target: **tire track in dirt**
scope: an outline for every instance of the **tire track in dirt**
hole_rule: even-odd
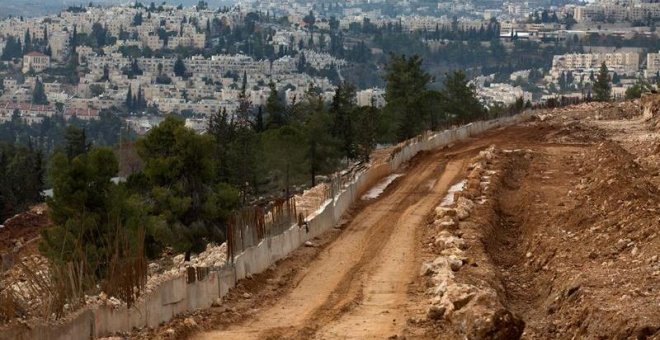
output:
[[[405,325],[407,286],[419,267],[415,255],[415,228],[423,223],[426,215],[442,197],[462,165],[463,161],[452,161],[447,168],[452,171],[442,171],[448,163],[441,152],[417,156],[403,175],[382,197],[362,209],[347,225],[342,234],[299,274],[294,282],[294,288],[272,306],[258,312],[249,320],[222,330],[199,334],[195,339],[247,339],[312,337],[321,329],[323,338],[332,338],[334,334],[355,334],[359,337],[389,335],[395,333]],[[361,322],[370,324],[369,328],[356,333],[346,323]],[[430,181],[436,181],[433,187],[429,186]],[[397,323],[392,322],[393,317],[397,319]]]
[[[352,279],[361,285],[360,295],[363,296],[361,303],[340,318],[324,326],[315,336],[320,339],[346,338],[363,339],[381,339],[401,334],[405,325],[410,306],[407,294],[409,283],[416,277],[420,264],[417,255],[416,229],[424,224],[428,214],[446,194],[447,190],[464,168],[466,160],[460,159],[449,162],[439,179],[431,186],[430,191],[421,196],[417,203],[408,207],[404,211],[394,223],[392,234],[387,242],[375,257],[370,259],[363,274],[359,277]]]

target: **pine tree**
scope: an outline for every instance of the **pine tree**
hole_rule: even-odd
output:
[[[146,101],[144,97],[144,92],[140,85],[138,88],[137,95],[136,99],[134,103],[134,107],[139,110],[142,110],[146,108]]]
[[[75,55],[77,46],[77,27],[78,26],[74,25],[72,35],[70,39],[70,43],[72,52],[72,55]]]
[[[333,123],[332,135],[341,141],[341,145],[342,155],[348,159],[353,159],[355,155],[353,116],[356,107],[355,100],[355,86],[345,82],[338,86],[334,97],[330,107],[330,111]]]
[[[385,110],[389,117],[394,123],[394,132],[399,140],[407,139],[415,136],[423,130],[425,119],[430,113],[425,100],[428,95],[428,87],[432,77],[422,70],[422,60],[419,56],[415,56],[408,58],[404,55],[400,56],[392,55],[390,63],[385,67],[386,71],[385,79],[387,83],[385,96],[387,103]]]
[[[134,108],[134,104],[132,90],[131,85],[129,85],[129,86],[125,102],[126,106],[129,110],[132,110]]]
[[[88,152],[91,146],[87,141],[86,134],[85,130],[78,128],[74,125],[70,125],[67,129],[65,133],[65,139],[66,143],[65,148],[67,157],[71,160],[80,155],[84,154]]]
[[[595,96],[594,100],[603,102],[611,100],[611,87],[610,80],[609,71],[605,62],[604,61],[601,65],[597,78],[593,86]]]
[[[174,67],[174,74],[178,77],[185,77],[186,73],[186,69],[185,65],[183,61],[180,57],[178,57],[175,62]]]
[[[258,109],[257,115],[255,121],[255,131],[258,133],[262,133],[265,129],[265,125],[263,115],[263,107],[260,105]]]
[[[270,129],[273,128],[277,128],[283,126],[287,124],[287,120],[285,116],[285,111],[286,109],[280,99],[275,83],[271,81],[269,84],[270,92],[268,99],[267,97],[266,110],[268,115],[266,127]]]
[[[27,29],[24,35],[23,44],[23,54],[26,54],[32,50],[32,46],[30,30],[28,29]]]
[[[245,95],[247,88],[247,84],[248,80],[246,71],[244,71],[242,81],[242,85],[241,90],[244,95]]]
[[[44,105],[48,104],[48,101],[43,84],[40,79],[37,78],[35,84],[35,85],[32,96],[32,102],[33,104]]]
[[[357,132],[356,137],[357,155],[361,161],[368,162],[370,159],[371,152],[375,149],[377,141],[377,131],[379,116],[379,110],[372,104],[373,106],[361,108],[358,112]]]
[[[164,121],[150,131],[145,138],[138,140],[136,145],[139,155],[144,161],[144,174],[152,189],[147,193],[153,204],[153,213],[165,218],[167,226],[161,229],[157,235],[159,243],[165,246],[172,246],[178,251],[185,251],[189,260],[191,252],[202,251],[209,241],[222,241],[222,229],[230,210],[236,205],[238,196],[236,191],[224,185],[216,185],[216,168],[213,155],[213,137],[209,135],[201,135],[186,127],[184,120],[168,116]]]
[[[460,123],[465,123],[477,120],[483,118],[485,111],[483,107],[477,98],[475,87],[469,83],[465,74],[463,71],[455,71],[446,75],[443,92],[443,99],[445,103],[444,111],[449,115],[454,115]]]

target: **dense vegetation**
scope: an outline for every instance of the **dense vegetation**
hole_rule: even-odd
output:
[[[422,69],[420,57],[393,56],[386,71],[388,105],[381,110],[371,107],[358,107],[355,102],[355,87],[347,83],[340,84],[332,101],[327,106],[317,89],[310,87],[305,96],[292,105],[286,106],[274,85],[266,107],[254,107],[247,99],[244,81],[238,112],[231,116],[222,111],[211,117],[207,134],[200,135],[185,127],[183,119],[169,117],[136,142],[137,153],[143,164],[124,182],[110,180],[118,173],[118,160],[110,149],[90,145],[83,130],[73,127],[67,130],[64,147],[51,158],[49,175],[55,196],[48,201],[55,226],[44,232],[40,250],[56,263],[76,263],[84,273],[83,285],[108,277],[119,258],[155,257],[166,248],[189,254],[201,251],[208,242],[222,242],[225,238],[227,221],[233,209],[258,202],[258,197],[268,194],[279,197],[290,197],[296,185],[314,185],[318,176],[333,173],[349,161],[368,161],[369,155],[378,143],[394,143],[414,136],[425,130],[484,118],[487,113],[475,98],[473,89],[462,72],[447,74],[444,90],[437,92],[428,88],[432,78]]]
[[[0,154],[0,215],[4,218],[40,200],[45,178],[54,195],[46,200],[54,226],[43,231],[39,249],[53,264],[54,282],[61,282],[72,289],[63,300],[82,296],[81,292],[101,286],[107,293],[120,294],[130,304],[146,275],[146,259],[160,256],[164,251],[183,252],[187,257],[202,250],[209,242],[224,242],[230,216],[239,208],[258,204],[266,206],[272,198],[287,198],[353,162],[368,162],[370,154],[378,144],[393,144],[415,136],[426,130],[433,130],[494,116],[495,112],[486,110],[476,98],[474,89],[462,71],[446,73],[441,91],[432,89],[433,77],[424,71],[422,57],[392,54],[384,72],[386,106],[380,109],[374,106],[358,107],[356,100],[356,87],[349,82],[340,82],[331,101],[326,102],[317,88],[310,86],[304,96],[287,105],[281,88],[270,83],[271,93],[264,107],[251,105],[247,95],[247,77],[245,73],[237,112],[231,115],[223,110],[211,116],[206,134],[198,134],[186,127],[184,119],[171,116],[133,143],[132,165],[125,178],[116,178],[120,172],[119,158],[128,156],[107,146],[116,146],[122,130],[121,118],[106,111],[98,121],[65,120],[58,116],[29,125],[16,116],[0,126]],[[140,89],[135,89],[136,97],[127,96],[135,106],[139,104]],[[49,164],[47,176],[43,173],[47,155]]]
[[[24,210],[30,205],[40,201],[44,184],[48,179],[46,175],[46,164],[53,153],[66,147],[68,138],[71,131],[80,131],[89,143],[98,146],[114,146],[118,144],[121,132],[128,138],[134,137],[127,131],[122,129],[121,118],[109,112],[102,112],[99,120],[81,120],[73,117],[67,121],[62,116],[44,117],[42,121],[31,124],[23,120],[16,114],[8,121],[0,124],[0,223],[12,215]]]
[[[25,146],[18,146],[11,144],[0,142],[0,222],[25,209],[35,202],[41,200],[41,192],[43,184],[43,179],[46,167],[44,163],[44,157],[42,152],[31,145]]]
[[[102,111],[98,120],[84,120],[73,117],[67,120],[62,115],[55,115],[51,117],[43,117],[42,121],[30,123],[20,118],[19,114],[14,114],[12,119],[0,124],[0,141],[26,146],[31,145],[35,149],[41,150],[46,157],[54,152],[56,148],[61,147],[65,144],[65,131],[70,125],[84,130],[87,138],[95,145],[104,146],[113,146],[118,143],[120,136],[120,132],[127,134],[128,132],[122,129],[122,123],[121,118],[109,111]]]

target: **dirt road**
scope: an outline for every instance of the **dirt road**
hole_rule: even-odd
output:
[[[342,234],[313,261],[294,279],[295,287],[271,307],[260,311],[247,322],[222,330],[199,334],[196,339],[216,339],[299,338],[385,338],[399,333],[405,323],[408,306],[407,289],[408,283],[415,278],[420,264],[416,256],[416,229],[425,223],[424,218],[442,198],[465,164],[465,159],[458,157],[449,160],[441,153],[422,156],[404,170],[406,174],[395,181],[380,198],[369,203],[349,222]]]
[[[301,247],[266,272],[242,281],[214,308],[181,317],[155,330],[143,332],[140,338],[247,339],[382,339],[398,336],[419,339],[517,339],[612,338],[660,339],[660,306],[658,302],[660,282],[660,228],[660,136],[645,121],[615,104],[586,105],[543,112],[529,122],[488,132],[444,149],[422,154],[412,160],[378,199],[359,203],[348,212],[343,225],[314,240],[316,247]],[[463,205],[449,208],[453,214],[431,214],[453,183],[466,179]],[[431,269],[420,276],[422,265]]]

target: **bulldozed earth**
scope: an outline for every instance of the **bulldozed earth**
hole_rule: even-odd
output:
[[[438,150],[422,152],[352,208],[337,227],[292,253],[264,272],[241,281],[210,309],[180,316],[159,327],[116,335],[121,338],[264,339],[520,339],[660,339],[660,113],[660,100],[653,96],[634,102],[606,104],[584,104],[560,109],[536,111],[529,121],[513,126],[497,129]]]
[[[538,111],[525,123],[492,131],[446,148],[420,154],[399,171],[400,175],[376,199],[364,200],[352,208],[342,224],[263,273],[239,282],[236,288],[213,308],[180,317],[156,329],[142,330],[125,336],[148,338],[240,339],[380,339],[385,338],[436,339],[660,339],[660,135],[655,97],[640,101],[615,104],[585,104],[561,109]]]
[[[142,330],[125,336],[148,338],[238,339],[366,339],[370,338],[445,339],[660,339],[660,134],[655,97],[640,101],[615,104],[586,104],[560,109],[539,111],[526,123],[491,131],[445,148],[420,154],[398,172],[402,173],[376,198],[362,201],[350,211],[342,224],[263,273],[240,282],[235,289],[212,309],[180,317],[156,329]]]

